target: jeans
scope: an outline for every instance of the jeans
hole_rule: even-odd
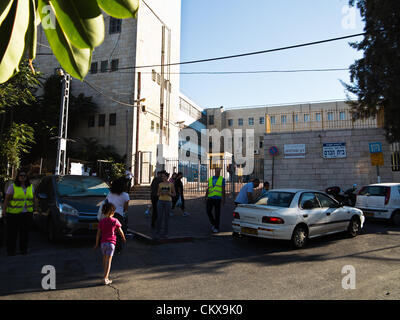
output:
[[[153,228],[155,228],[158,214],[158,196],[153,196],[153,195],[151,196],[152,208],[151,226]]]
[[[159,200],[158,203],[158,215],[156,223],[156,236],[167,236],[168,234],[169,219],[169,215],[171,208],[171,201],[167,201]]]

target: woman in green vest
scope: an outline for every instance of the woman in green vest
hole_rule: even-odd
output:
[[[7,252],[9,256],[15,255],[17,239],[19,238],[19,247],[21,254],[27,254],[28,244],[28,236],[31,224],[33,211],[33,188],[25,171],[21,170],[17,175],[13,184],[7,189],[4,205],[4,211],[6,214],[6,226]]]

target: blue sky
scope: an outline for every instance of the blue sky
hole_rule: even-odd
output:
[[[363,32],[363,25],[358,10],[354,20],[355,26],[348,29],[344,28],[342,23],[346,16],[342,11],[348,0],[285,0],[281,1],[259,0],[182,0],[181,57],[181,61],[186,61],[230,55],[270,49],[355,34]],[[334,71],[336,72],[302,73],[279,73],[235,75],[181,75],[181,91],[203,108],[224,106],[226,108],[240,106],[269,105],[300,102],[342,99],[346,98],[345,90],[339,80],[349,82],[349,71]],[[308,69],[329,68],[347,68],[357,59],[361,57],[361,53],[347,45],[351,41],[360,41],[362,37],[302,48],[233,59],[181,66],[181,72],[204,71],[243,71]]]

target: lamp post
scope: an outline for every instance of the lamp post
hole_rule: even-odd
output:
[[[59,128],[57,153],[55,173],[57,175],[65,175],[66,171],[66,149],[67,139],[68,117],[69,95],[70,88],[70,84],[71,76],[62,69],[60,68],[56,70],[58,75],[62,78],[62,92],[60,108]]]

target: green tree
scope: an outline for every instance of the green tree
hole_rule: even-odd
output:
[[[0,1],[0,32],[2,39],[0,43],[0,83],[4,83],[19,71],[19,64],[25,52],[31,61],[36,58],[37,36],[37,26],[41,23],[53,52],[64,70],[74,77],[83,80],[89,69],[93,50],[103,42],[105,31],[102,10],[111,16],[122,19],[129,18],[136,18],[140,0],[4,0]]]
[[[380,110],[384,110],[384,127],[386,134],[386,138],[389,142],[400,141],[400,36],[400,1],[396,0],[350,0],[350,5],[358,7],[365,25],[364,30],[366,34],[363,40],[358,43],[352,43],[351,46],[356,49],[364,52],[363,58],[356,61],[350,68],[350,78],[351,84],[344,84],[347,90],[358,97],[357,101],[351,104],[355,116],[359,118],[366,118],[377,115]]]
[[[0,160],[3,165],[1,175],[4,177],[10,175],[10,168],[12,172],[19,167],[21,162],[21,157],[23,153],[28,153],[31,146],[31,144],[35,143],[34,138],[34,132],[33,128],[26,124],[21,124],[13,123],[9,130],[1,136],[0,153]]]

